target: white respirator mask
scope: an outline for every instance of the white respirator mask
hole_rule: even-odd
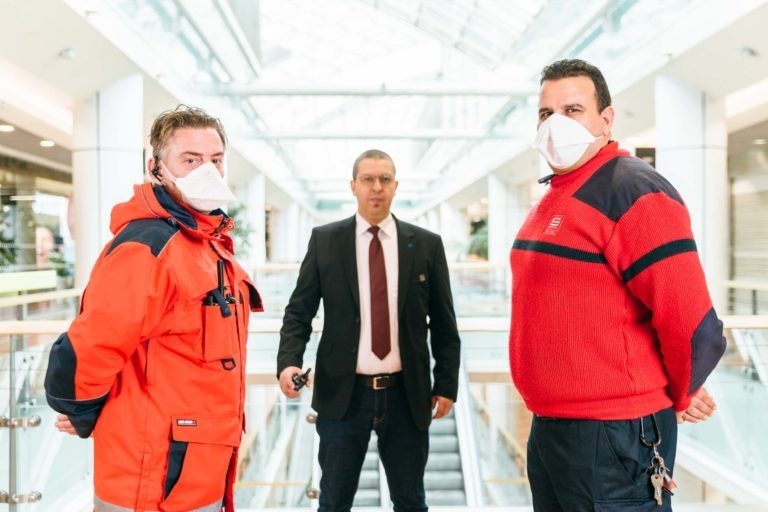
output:
[[[553,113],[539,126],[534,144],[553,169],[563,169],[574,165],[584,154],[588,148],[597,138],[591,134],[587,128],[580,123],[564,115]]]
[[[162,162],[160,164],[179,190],[185,203],[195,210],[205,213],[221,208],[237,199],[236,198],[213,163],[207,162],[202,164],[183,177],[174,177]]]

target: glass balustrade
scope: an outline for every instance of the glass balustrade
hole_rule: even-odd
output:
[[[432,454],[434,472],[441,488],[427,493],[438,509],[469,510],[494,509],[530,511],[530,497],[525,467],[525,446],[531,417],[509,380],[507,357],[508,316],[500,315],[495,318],[462,317],[459,321],[462,336],[465,379],[453,424],[434,422],[434,434],[450,434],[438,442],[459,455],[458,465],[450,454]],[[768,421],[768,389],[761,375],[766,375],[765,360],[754,359],[767,352],[768,328],[728,329],[729,351],[706,385],[718,402],[718,411],[711,421],[681,425],[678,461],[675,469],[677,510],[768,510],[768,444],[763,430]],[[46,406],[43,387],[48,351],[57,334],[37,328],[26,334],[0,334],[0,392],[3,426],[0,430],[0,491],[11,492],[18,500],[32,503],[0,504],[0,511],[90,511],[92,496],[92,442],[56,432],[53,425],[55,413]],[[276,315],[254,315],[248,349],[246,408],[248,428],[242,444],[236,493],[237,510],[309,510],[315,507],[320,472],[316,462],[317,439],[312,422],[311,389],[306,389],[298,400],[285,400],[276,387],[275,368],[280,322]],[[458,303],[472,304],[472,286],[482,290],[486,283],[475,275],[454,286]],[[459,480],[451,485],[464,491],[464,504],[455,506],[440,502],[451,493],[447,482],[455,477]],[[319,333],[315,332],[308,346],[304,367],[312,367]],[[285,272],[279,272],[273,287],[292,289]],[[468,472],[476,468],[478,496],[471,497],[472,484]]]

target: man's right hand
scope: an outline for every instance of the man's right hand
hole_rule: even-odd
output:
[[[55,427],[61,432],[67,433],[71,435],[78,435],[75,429],[72,425],[67,415],[62,414],[58,414],[55,423]]]
[[[294,390],[294,385],[292,377],[297,374],[302,374],[302,369],[294,366],[288,366],[280,373],[279,384],[280,388],[284,395],[289,398],[297,398],[299,395],[299,391]]]

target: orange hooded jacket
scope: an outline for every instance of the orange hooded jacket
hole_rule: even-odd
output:
[[[204,511],[231,510],[238,447],[244,428],[244,391],[249,311],[262,311],[260,296],[246,273],[236,262],[232,253],[232,221],[220,211],[205,216],[175,202],[161,186],[136,185],[132,199],[113,208],[111,230],[116,236],[103,250],[94,267],[84,296],[80,314],[52,346],[45,383],[48,402],[56,410],[68,416],[81,438],[93,434],[95,446],[94,464],[95,510]]]

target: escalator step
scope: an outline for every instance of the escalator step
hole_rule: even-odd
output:
[[[451,434],[456,435],[456,424],[455,419],[451,418],[442,418],[432,422],[430,426],[429,431],[430,437],[437,435]]]
[[[459,453],[446,452],[442,453],[438,452],[434,452],[429,454],[428,462],[426,467],[427,471],[434,470],[461,470],[461,461]]]
[[[353,503],[353,507],[379,507],[381,503],[380,493],[378,489],[358,489]]]
[[[427,471],[425,474],[424,483],[427,490],[463,490],[463,479],[461,471]]]
[[[435,436],[434,438],[430,438],[430,453],[445,452],[449,452],[458,453],[459,449],[457,436],[447,436]]]
[[[466,506],[466,498],[463,491],[453,490],[439,490],[429,491],[426,492],[426,501],[429,507],[440,506]]]
[[[379,458],[378,453],[369,451],[366,455],[363,465],[363,470],[378,470]]]
[[[379,473],[378,468],[374,470],[363,470],[361,473],[358,490],[369,489],[379,490]]]

